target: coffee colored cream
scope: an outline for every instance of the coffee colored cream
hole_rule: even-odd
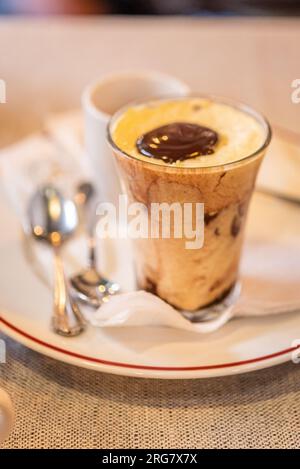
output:
[[[147,161],[149,156],[139,148],[139,143],[148,134],[152,141],[148,143],[153,146],[153,153],[158,150],[161,154],[162,158],[149,157],[157,164],[172,164],[177,166],[194,167],[208,167],[225,164],[239,160],[251,154],[261,146],[264,138],[264,131],[256,119],[238,109],[228,105],[210,100],[197,98],[182,98],[175,100],[154,101],[147,104],[130,107],[116,121],[113,128],[113,138],[116,144],[122,151],[139,159]],[[169,143],[171,137],[173,144],[177,135],[178,145],[173,145],[173,160],[163,153],[164,148],[171,150]],[[185,151],[184,142],[188,148],[188,142],[189,136],[191,141],[189,153]],[[186,124],[186,131],[184,136],[184,124]],[[203,151],[198,151],[202,144]],[[184,140],[180,145],[180,137]],[[166,127],[170,128],[169,135]],[[165,128],[165,132],[158,131]],[[167,156],[164,160],[162,156]],[[192,145],[194,137],[194,146]]]
[[[241,108],[210,99],[196,98],[179,98],[177,99],[153,101],[128,108],[114,117],[110,125],[110,135],[122,182],[130,201],[143,203],[150,209],[152,203],[200,203],[204,203],[204,246],[198,249],[186,249],[186,238],[176,239],[150,238],[133,240],[138,287],[153,292],[179,309],[195,311],[224,297],[237,280],[247,211],[258,171],[269,136],[268,125],[261,116],[250,113],[246,108]]]

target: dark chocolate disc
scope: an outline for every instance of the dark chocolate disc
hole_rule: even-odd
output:
[[[154,129],[138,138],[136,145],[138,150],[141,154],[150,158],[160,159],[168,163],[173,163],[177,161],[181,161],[199,156],[212,154],[218,141],[218,134],[212,129],[192,123],[183,123],[179,122],[170,124]]]

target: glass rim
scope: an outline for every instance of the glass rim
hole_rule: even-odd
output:
[[[165,168],[165,170],[178,171],[187,170],[193,172],[197,170],[206,171],[215,170],[219,168],[227,169],[239,165],[243,162],[253,159],[265,151],[270,143],[272,136],[272,131],[271,126],[268,120],[261,112],[257,111],[249,105],[243,102],[228,98],[212,94],[208,94],[192,92],[184,96],[172,96],[150,97],[147,99],[133,101],[120,108],[111,117],[107,125],[107,141],[112,149],[120,153],[125,157],[129,158],[144,165],[149,165],[154,167]],[[237,160],[222,164],[218,164],[207,166],[180,166],[169,163],[158,163],[149,158],[149,160],[141,159],[127,153],[118,146],[113,139],[111,130],[114,123],[126,110],[132,107],[158,101],[179,100],[183,100],[189,98],[195,98],[212,100],[212,101],[232,107],[253,117],[261,126],[265,131],[265,137],[261,145],[253,152]]]

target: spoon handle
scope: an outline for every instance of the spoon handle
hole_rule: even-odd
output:
[[[87,245],[88,243],[88,267],[92,269],[96,269],[97,260],[96,253],[96,239],[95,235],[96,221],[96,203],[92,204],[90,199],[84,203],[76,201],[79,209],[80,217],[81,222],[84,227],[84,230],[87,235],[88,240]]]
[[[74,336],[79,334],[84,328],[84,321],[78,306],[70,296],[64,273],[63,265],[59,250],[58,248],[54,248],[54,268],[55,272],[54,289],[54,304],[53,327],[54,331],[61,335],[68,336]]]
[[[88,265],[91,269],[95,269],[96,270],[97,259],[96,254],[96,243],[95,234],[92,232],[89,233],[88,244]]]

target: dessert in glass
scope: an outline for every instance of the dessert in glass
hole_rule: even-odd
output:
[[[237,281],[247,213],[259,168],[271,138],[270,126],[264,117],[246,105],[210,96],[189,96],[187,97],[158,99],[130,105],[116,113],[110,121],[108,129],[108,140],[116,160],[122,184],[130,202],[139,202],[149,207],[153,204],[171,204],[202,203],[204,208],[204,243],[197,249],[187,249],[185,238],[150,237],[133,240],[137,281],[140,288],[154,293],[180,310],[195,312],[224,298],[230,292]]]

